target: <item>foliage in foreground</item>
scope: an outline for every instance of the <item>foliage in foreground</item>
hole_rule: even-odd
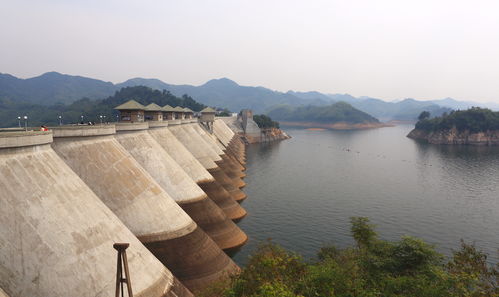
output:
[[[499,112],[495,112],[485,108],[474,107],[463,111],[453,111],[448,114],[444,113],[441,117],[429,118],[430,114],[427,112],[422,112],[419,117],[419,120],[416,124],[416,128],[422,130],[429,132],[436,131],[448,130],[454,127],[461,131],[468,130],[472,132],[484,132],[490,130],[499,130]]]
[[[471,245],[461,242],[461,250],[455,251],[451,259],[445,263],[443,256],[435,251],[434,247],[414,237],[404,237],[396,242],[380,240],[367,218],[352,218],[352,235],[356,243],[355,247],[340,249],[333,246],[323,247],[318,254],[318,261],[314,263],[307,263],[298,255],[287,251],[271,242],[261,245],[256,253],[250,257],[249,262],[240,275],[218,284],[205,292],[200,296],[251,297],[261,296],[274,297],[357,297],[412,297],[482,297],[499,296],[498,279],[498,267],[487,266],[486,255]]]

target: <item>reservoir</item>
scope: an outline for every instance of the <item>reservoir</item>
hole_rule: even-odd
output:
[[[329,244],[344,247],[354,244],[350,234],[350,216],[366,216],[377,226],[376,230],[382,239],[397,240],[404,235],[416,236],[436,246],[438,251],[446,255],[451,255],[453,249],[458,249],[462,238],[467,242],[473,242],[488,254],[490,263],[498,263],[499,233],[499,147],[441,146],[418,143],[406,137],[414,125],[402,125],[378,129],[349,131],[313,130],[284,128],[293,138],[281,142],[251,145],[247,148],[247,174],[245,191],[249,197],[241,204],[249,213],[238,225],[249,235],[249,242],[233,258],[239,264],[244,265],[248,256],[259,243],[268,239],[308,258],[314,258],[320,247]]]

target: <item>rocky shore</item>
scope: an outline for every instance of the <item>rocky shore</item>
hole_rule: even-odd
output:
[[[461,131],[455,128],[450,129],[430,132],[418,129],[414,129],[406,136],[412,139],[421,140],[432,144],[461,145],[485,145],[490,146],[494,145],[499,145],[499,130],[488,131],[482,132],[470,132],[469,130]]]

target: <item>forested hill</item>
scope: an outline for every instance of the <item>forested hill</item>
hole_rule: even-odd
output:
[[[430,118],[430,113],[423,113],[420,115],[420,119],[416,124],[415,128],[423,131],[432,132],[448,130],[455,128],[459,131],[469,131],[473,133],[499,130],[499,112],[494,112],[489,109],[475,107],[462,111],[454,111],[439,117]]]
[[[95,100],[84,98],[76,101],[69,105],[60,104],[48,105],[50,106],[23,102],[18,102],[4,98],[0,98],[0,127],[13,127],[18,125],[17,116],[28,115],[28,126],[51,125],[57,125],[59,122],[58,115],[62,116],[63,124],[74,123],[81,121],[82,114],[85,122],[91,121],[96,122],[100,122],[100,115],[105,116],[105,120],[112,122],[116,120],[117,113],[113,108],[131,99],[133,99],[142,104],[146,105],[150,103],[155,103],[161,106],[167,105],[186,107],[198,112],[206,106],[198,102],[186,95],[179,97],[173,95],[167,91],[161,91],[142,86],[136,87],[127,87],[115,92],[115,94],[104,99],[99,99]]]
[[[361,124],[366,123],[379,123],[379,120],[372,116],[351,106],[350,104],[343,102],[338,102],[327,106],[305,106],[301,107],[283,106],[279,106],[271,110],[268,114],[271,118],[282,121],[297,122],[309,122],[333,124],[336,123]]]
[[[439,117],[430,118],[430,112],[422,112],[419,117],[419,121],[416,123],[415,128],[406,136],[410,138],[424,141],[433,144],[460,145],[483,145],[494,146],[499,145],[499,112],[494,112],[488,109],[474,107],[464,111],[454,111]]]
[[[124,87],[135,86],[145,86],[160,90],[167,90],[177,97],[187,93],[197,101],[204,104],[228,109],[235,112],[247,108],[251,109],[256,113],[264,113],[278,105],[304,106],[309,105],[326,106],[336,102],[344,101],[356,108],[384,121],[394,120],[415,121],[417,117],[422,111],[426,110],[437,116],[450,111],[448,107],[457,108],[471,104],[480,105],[470,102],[462,102],[447,98],[443,100],[423,101],[408,99],[397,102],[387,102],[379,99],[368,97],[354,97],[347,94],[327,94],[314,91],[310,92],[280,92],[263,87],[243,86],[227,78],[213,79],[199,86],[170,84],[157,79],[134,78],[118,84],[80,76],[68,75],[55,72],[49,72],[36,77],[25,79],[17,78],[8,74],[0,74],[0,98],[9,99],[13,101],[44,105],[51,105],[59,103],[69,104],[81,98],[100,99],[113,95],[115,91]]]

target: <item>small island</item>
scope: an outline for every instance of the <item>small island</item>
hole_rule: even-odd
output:
[[[345,102],[338,102],[327,106],[308,106],[294,107],[286,105],[277,106],[267,113],[269,116],[279,121],[283,125],[288,126],[312,128],[323,128],[341,130],[364,129],[376,128],[389,126],[370,115],[357,109]]]
[[[426,111],[421,113],[415,126],[415,128],[406,136],[413,139],[420,140],[433,144],[474,145],[499,145],[499,112],[495,112],[489,109],[473,107],[463,111],[453,111],[449,113],[445,113],[439,117],[430,118],[430,113]]]

